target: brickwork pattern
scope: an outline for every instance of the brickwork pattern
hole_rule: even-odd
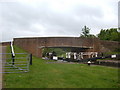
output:
[[[41,48],[42,46],[47,47],[75,47],[88,48],[90,47],[94,49],[88,49],[90,52],[90,50],[93,51],[99,51],[99,46],[100,42],[99,44],[99,39],[95,38],[87,38],[71,37],[38,37],[36,38],[14,38],[14,44],[22,48],[36,56],[41,57],[42,53],[42,49]]]

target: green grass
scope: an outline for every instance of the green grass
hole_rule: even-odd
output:
[[[105,52],[104,55],[106,56],[107,55],[116,54],[120,54],[120,52],[116,52],[112,51],[114,52]]]
[[[30,66],[30,72],[26,73],[19,73],[9,74],[5,74],[4,79],[5,87],[8,88],[115,88],[120,87],[120,83],[118,81],[118,70],[119,69],[115,68],[100,66],[88,66],[85,64],[62,64],[58,63],[54,64],[48,64],[46,63],[47,61],[40,59],[36,57],[33,57],[33,65]],[[18,53],[19,52],[25,52],[19,48],[15,47],[15,51]]]

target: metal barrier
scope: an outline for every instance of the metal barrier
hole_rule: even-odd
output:
[[[2,72],[0,72],[1,73],[18,73],[29,72],[30,57],[31,56],[26,53],[15,53],[16,56],[14,58],[14,61],[12,56],[11,58],[12,54],[13,53],[1,53],[3,57],[0,63],[2,63],[2,68],[0,67],[2,70]]]

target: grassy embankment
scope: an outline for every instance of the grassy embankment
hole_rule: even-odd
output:
[[[47,61],[40,59],[36,57],[33,57],[33,65],[30,66],[30,71],[27,73],[19,73],[9,74],[5,74],[4,79],[5,87],[8,88],[113,88],[120,87],[120,83],[118,81],[118,70],[117,68],[113,68],[100,66],[90,66],[90,67],[84,64],[64,64],[56,63],[50,64],[46,63]],[[21,49],[16,47],[15,48],[15,52],[17,53],[26,52]],[[9,49],[8,47],[8,51],[9,53]]]

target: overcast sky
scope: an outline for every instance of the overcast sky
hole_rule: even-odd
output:
[[[71,36],[76,37],[80,36],[81,31],[84,26],[85,25],[86,25],[91,29],[90,33],[95,35],[99,33],[100,31],[100,29],[118,27],[118,1],[120,0],[11,0],[0,0],[0,33],[2,30],[2,37],[0,37],[1,40],[2,38],[2,41],[11,41],[13,38],[18,37],[38,37],[59,36],[66,36],[64,37]]]

